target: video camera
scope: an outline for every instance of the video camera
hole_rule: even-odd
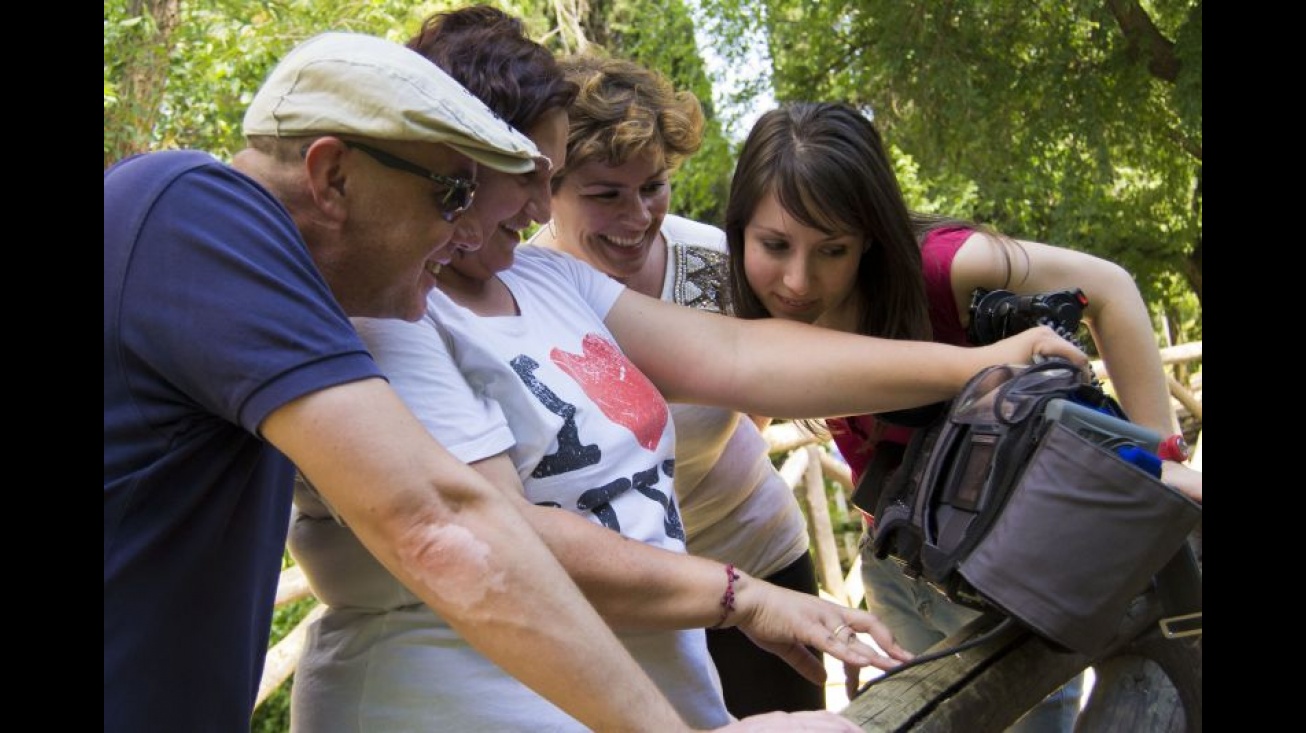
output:
[[[967,335],[972,344],[979,346],[987,345],[1016,334],[1036,325],[1046,325],[1053,329],[1056,333],[1082,350],[1083,346],[1076,334],[1083,310],[1089,300],[1080,288],[1029,295],[1018,295],[1006,290],[975,288],[969,308],[970,322]],[[947,403],[934,404],[882,413],[878,416],[881,421],[903,427],[919,428],[931,424],[942,412]],[[1091,381],[1096,387],[1099,383],[1094,374]]]

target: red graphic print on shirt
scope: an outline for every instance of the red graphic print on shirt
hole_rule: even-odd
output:
[[[665,402],[652,383],[610,342],[595,334],[588,334],[583,338],[581,356],[554,348],[549,355],[556,365],[574,379],[612,422],[623,426],[632,432],[641,446],[649,450],[655,450],[668,420],[668,410]]]

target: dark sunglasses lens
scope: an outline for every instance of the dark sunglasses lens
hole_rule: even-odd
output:
[[[470,207],[474,193],[473,189],[463,186],[452,186],[448,191],[442,201],[441,209],[445,219],[451,222],[463,213]]]

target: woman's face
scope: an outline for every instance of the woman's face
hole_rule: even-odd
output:
[[[553,220],[558,248],[583,260],[612,277],[624,281],[639,273],[644,266],[668,211],[670,192],[667,170],[657,164],[653,154],[645,153],[631,158],[616,166],[593,160],[570,171],[563,180],[552,200]]]
[[[863,238],[855,234],[830,234],[804,225],[788,214],[772,191],[762,198],[744,229],[744,269],[747,282],[771,316],[808,323],[835,322],[843,309],[850,307],[863,246]]]
[[[473,205],[464,216],[473,220],[465,231],[479,231],[481,242],[479,249],[470,250],[461,246],[448,266],[467,278],[485,280],[513,265],[516,248],[522,240],[522,232],[533,222],[544,223],[550,219],[550,173],[565,164],[568,118],[565,110],[560,108],[545,113],[531,129],[523,131],[552,162],[552,169],[540,169],[522,174],[505,173],[482,166],[478,169],[477,188]]]

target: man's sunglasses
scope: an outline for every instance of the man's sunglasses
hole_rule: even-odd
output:
[[[366,144],[353,141],[341,140],[348,148],[355,149],[365,153],[384,166],[417,175],[437,183],[446,188],[447,192],[440,200],[439,205],[442,218],[446,221],[452,223],[471,206],[477,185],[477,181],[443,175]]]

